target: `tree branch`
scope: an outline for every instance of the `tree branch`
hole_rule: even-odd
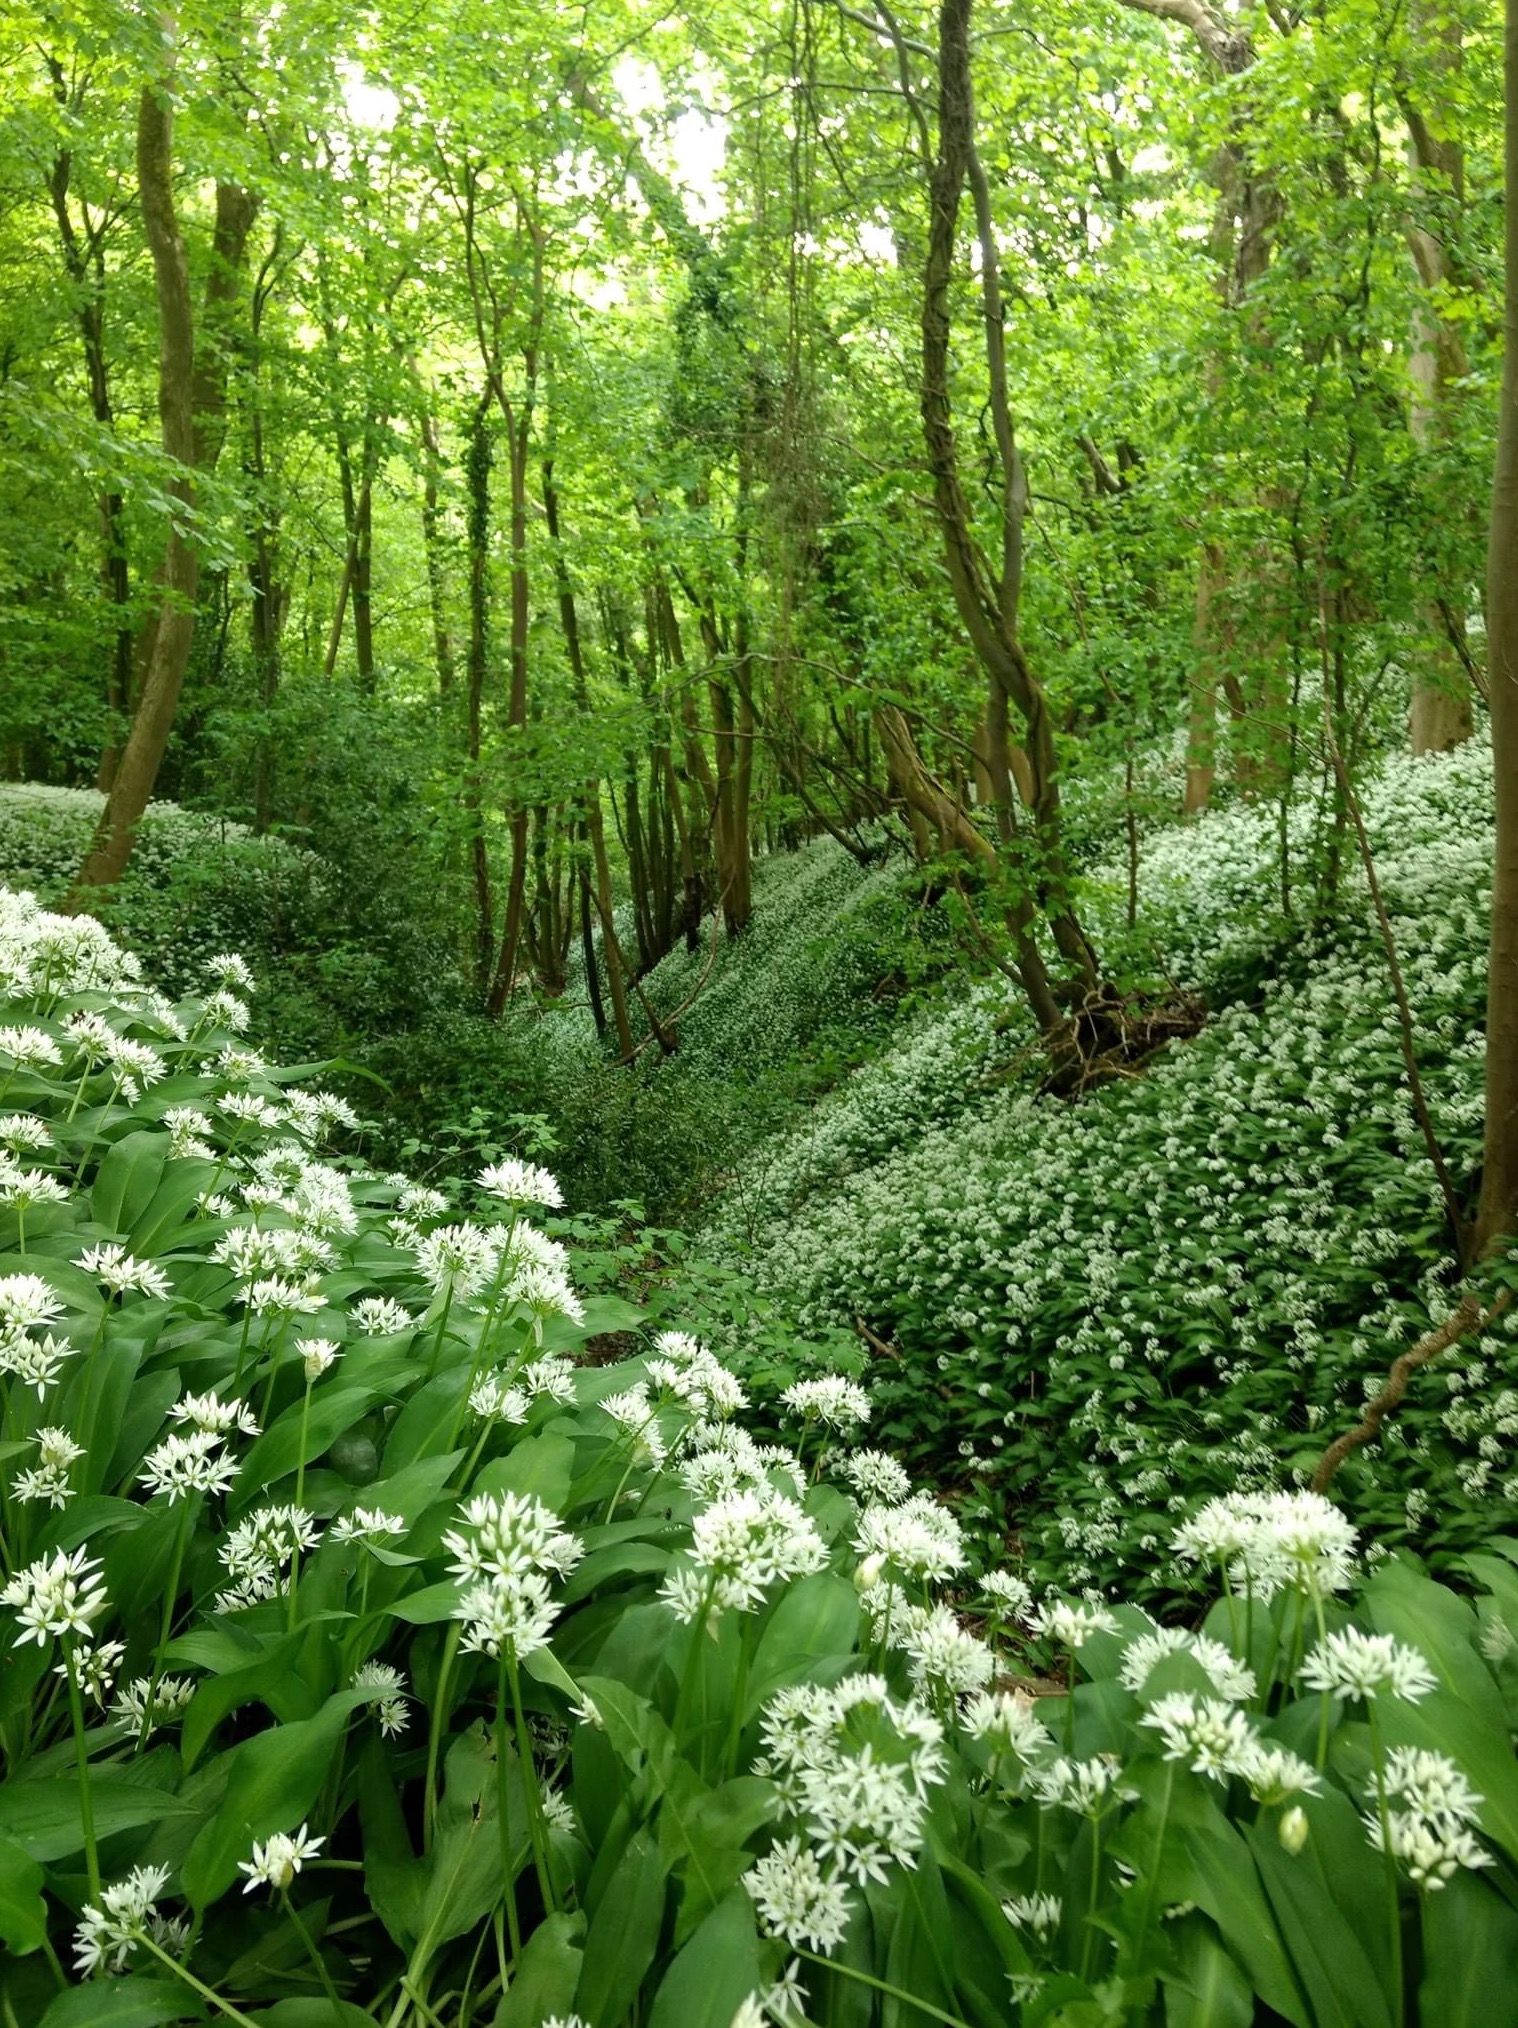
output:
[[[1355,1450],[1374,1440],[1386,1416],[1400,1404],[1413,1373],[1468,1335],[1482,1333],[1510,1304],[1513,1291],[1505,1289],[1491,1306],[1483,1312],[1478,1297],[1468,1294],[1448,1319],[1392,1363],[1385,1386],[1367,1407],[1360,1423],[1336,1439],[1324,1452],[1311,1481],[1311,1490],[1324,1494],[1341,1463]]]

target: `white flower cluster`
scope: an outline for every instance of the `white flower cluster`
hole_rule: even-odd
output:
[[[861,1674],[831,1689],[808,1683],[780,1693],[764,1708],[761,1755],[754,1768],[774,1780],[783,1805],[803,1830],[781,1841],[744,1876],[766,1933],[818,1951],[829,1952],[843,1937],[850,1917],[850,1886],[888,1881],[892,1867],[915,1868],[931,1789],[943,1781],[947,1766],[939,1721],[919,1705],[893,1700],[883,1679]]]
[[[1443,1888],[1459,1868],[1477,1869],[1493,1865],[1493,1857],[1473,1834],[1482,1801],[1457,1765],[1441,1752],[1409,1747],[1393,1747],[1386,1756],[1384,1787],[1386,1799],[1403,1807],[1388,1807],[1384,1818],[1376,1806],[1363,1814],[1368,1836],[1376,1850],[1388,1850],[1417,1886],[1431,1891]],[[1374,1805],[1378,1800],[1372,1788],[1370,1800]]]
[[[823,1568],[828,1552],[811,1520],[794,1500],[764,1481],[721,1495],[695,1516],[688,1558],[667,1574],[659,1593],[680,1620],[689,1623],[725,1610],[754,1611],[772,1586]]]
[[[1284,1588],[1318,1599],[1347,1589],[1354,1578],[1357,1533],[1338,1508],[1320,1494],[1300,1492],[1233,1493],[1211,1500],[1173,1535],[1174,1552],[1184,1561],[1215,1563],[1236,1587],[1266,1601]]]
[[[545,1645],[558,1611],[550,1596],[550,1576],[565,1577],[584,1554],[581,1538],[561,1528],[558,1515],[535,1497],[508,1492],[500,1496],[477,1495],[460,1509],[461,1526],[445,1533],[443,1543],[454,1559],[449,1568],[465,1587],[454,1616],[464,1623],[463,1649],[519,1661]]]
[[[843,1375],[833,1373],[799,1381],[784,1390],[780,1399],[806,1422],[817,1421],[833,1431],[850,1431],[860,1427],[869,1420],[872,1410],[869,1395],[858,1383]]]
[[[237,1611],[282,1595],[287,1567],[298,1553],[303,1554],[314,1547],[320,1535],[314,1515],[289,1503],[259,1509],[236,1524],[221,1543],[217,1556],[232,1582],[215,1597],[215,1610],[226,1612]]]

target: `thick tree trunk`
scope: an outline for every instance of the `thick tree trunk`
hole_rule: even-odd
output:
[[[114,884],[126,865],[168,743],[187,665],[194,629],[199,560],[185,530],[171,520],[160,577],[162,601],[131,727],[93,840],[70,896],[71,906],[82,907],[91,891]],[[187,262],[173,199],[173,113],[166,80],[144,85],[139,99],[136,152],[141,208],[153,265],[159,317],[158,399],[162,447],[175,472],[168,489],[186,517],[193,511],[196,448],[194,327]]]
[[[1486,1112],[1483,1172],[1475,1243],[1485,1251],[1518,1233],[1518,0],[1507,0],[1504,41],[1505,127],[1505,350],[1488,553],[1487,622],[1491,722],[1496,803],[1496,833],[1486,1032]]]

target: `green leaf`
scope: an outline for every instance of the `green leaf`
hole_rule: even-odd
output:
[[[38,2028],[162,2028],[162,2024],[205,2019],[204,2008],[189,1987],[175,1980],[125,1976],[93,1982],[57,1995],[38,2024]]]
[[[509,1870],[503,1866],[495,1755],[481,1727],[475,1726],[454,1742],[447,1756],[445,1793],[439,1811],[418,1926],[421,1939],[414,1957],[423,1966],[440,1945],[467,1932],[492,1909],[525,1862],[531,1849],[520,1771],[514,1755],[509,1763],[507,1848],[510,1856]]]
[[[1312,2021],[1250,1850],[1237,1829],[1224,1818],[1211,1797],[1178,1788],[1172,1810],[1173,1833],[1190,1869],[1185,1898],[1196,1902],[1215,1922],[1228,1948],[1246,1970],[1258,1996],[1298,2028],[1309,2028]]]
[[[555,2016],[565,2017],[571,2012],[583,1964],[583,1950],[578,1946],[586,1925],[582,1914],[557,1913],[545,1918],[526,1942],[508,1991],[497,2008],[492,2028],[541,2028],[542,2022]]]
[[[645,1832],[631,1838],[601,1897],[587,1934],[583,1967],[575,1998],[575,2010],[587,2019],[590,2028],[617,2028],[629,2011],[657,1951],[665,1901],[665,1873],[656,1848]]]
[[[1178,1966],[1177,1974],[1164,1980],[1165,2028],[1250,2028],[1255,2018],[1255,2004],[1248,1980],[1221,1944],[1210,1924],[1193,1916],[1171,1927],[1170,1939]]]
[[[263,1701],[278,1719],[287,1722],[312,1717],[318,1698],[294,1669],[294,1659],[307,1638],[303,1629],[280,1639],[259,1659],[208,1679],[197,1688],[183,1719],[181,1746],[186,1770],[192,1767],[220,1721],[252,1701]]]
[[[125,1235],[146,1210],[159,1186],[171,1145],[168,1133],[138,1130],[126,1135],[109,1148],[99,1166],[91,1195],[91,1218],[110,1233]]]
[[[371,1387],[337,1387],[330,1391],[313,1393],[303,1427],[303,1402],[293,1403],[249,1449],[231,1496],[229,1511],[241,1511],[265,1485],[296,1471],[303,1460],[308,1464],[326,1451],[335,1438],[361,1420],[376,1399]]]
[[[0,1838],[0,1939],[11,1953],[21,1956],[41,1948],[47,1933],[47,1909],[42,1891],[43,1873],[41,1865],[19,1845],[7,1838]]]
[[[13,1842],[32,1858],[48,1864],[82,1850],[85,1844],[76,1779],[72,1777],[50,1778],[0,1784],[0,1835]],[[102,1839],[122,1830],[138,1828],[184,1812],[183,1807],[171,1792],[122,1780],[102,1778],[103,1770],[92,1770],[91,1800],[96,1834]]]
[[[762,1983],[752,1898],[742,1887],[734,1887],[704,1921],[676,1956],[657,1991],[647,2028],[729,2028],[738,2006]]]
[[[1419,1996],[1419,2020],[1438,2028],[1518,2028],[1518,1913],[1485,1881],[1464,1871],[1456,1873],[1442,1890],[1422,1895],[1423,1975]]]
[[[508,1491],[524,1496],[535,1497],[561,1515],[567,1506],[574,1465],[575,1445],[568,1439],[549,1431],[518,1442],[504,1457],[492,1461],[477,1475],[476,1491],[493,1495]]]
[[[1358,1813],[1341,1791],[1330,1790],[1320,1797],[1305,1795],[1299,1800],[1309,1819],[1310,1835],[1300,1855],[1285,1852],[1268,1817],[1250,1826],[1249,1841],[1301,1985],[1311,2001],[1318,2028],[1392,2028],[1391,2006],[1381,1973],[1390,1964],[1382,1862],[1367,1843]]]
[[[351,1712],[367,1699],[365,1692],[338,1692],[313,1718],[265,1730],[232,1750],[227,1790],[215,1815],[196,1837],[182,1868],[182,1889],[196,1911],[205,1908],[237,1880],[239,1863],[249,1857],[253,1841],[295,1829],[307,1815],[329,1771],[332,1757]]]
[[[202,1193],[209,1188],[216,1174],[216,1165],[200,1159],[171,1157],[164,1166],[161,1179],[148,1202],[134,1219],[127,1239],[130,1250],[140,1258],[153,1258],[184,1237],[188,1216]]]
[[[349,2002],[340,2001],[335,2009],[331,2000],[325,1996],[288,1998],[250,2017],[261,2028],[374,2028],[374,2016],[364,2008]]]
[[[858,1594],[853,1584],[835,1571],[817,1571],[785,1591],[764,1626],[751,1667],[744,1719],[747,1723],[775,1691],[797,1681],[816,1676],[818,1663],[851,1655],[859,1622]]]

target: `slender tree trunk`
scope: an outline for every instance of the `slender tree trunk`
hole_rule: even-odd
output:
[[[439,693],[446,706],[451,696],[454,682],[454,651],[447,617],[446,588],[438,482],[441,460],[436,423],[429,411],[424,408],[419,419],[424,458],[424,484],[422,528]]]
[[[1444,313],[1446,293],[1458,277],[1447,246],[1454,217],[1464,205],[1464,153],[1453,126],[1456,115],[1453,101],[1462,57],[1461,31],[1453,19],[1436,17],[1427,6],[1414,6],[1411,17],[1429,60],[1431,101],[1426,108],[1404,107],[1409,129],[1408,151],[1415,189],[1422,201],[1419,216],[1410,222],[1407,237],[1423,293],[1413,312],[1409,362],[1412,387],[1409,421],[1412,438],[1432,470],[1430,493],[1444,504],[1448,454],[1469,365],[1460,326]],[[1425,638],[1414,675],[1408,729],[1414,754],[1448,750],[1471,736],[1473,720],[1464,594],[1459,572],[1445,567],[1440,552],[1450,541],[1444,513],[1428,533],[1435,592],[1425,603]],[[1448,519],[1463,520],[1457,510]]]
[[[594,879],[597,916],[605,923],[612,919],[612,889],[599,779],[591,779],[584,791],[582,829],[591,854],[591,868],[581,870],[582,931],[587,977],[599,1034],[605,1034],[606,1024],[600,996],[590,919],[590,881]],[[545,518],[550,541],[561,623],[574,684],[576,704],[583,718],[590,715],[590,699],[577,601],[564,550],[558,490],[551,456],[542,465]],[[620,1056],[630,1059],[634,1047],[623,966],[615,938],[603,934],[602,949]]]
[[[1504,40],[1504,163],[1507,200],[1504,213],[1505,347],[1488,553],[1487,622],[1491,722],[1496,810],[1496,834],[1486,1033],[1486,1113],[1483,1171],[1475,1243],[1483,1252],[1518,1233],[1518,0],[1506,0]]]
[[[466,455],[467,505],[466,523],[469,567],[469,624],[466,750],[463,801],[468,823],[476,921],[475,969],[480,991],[484,994],[489,980],[494,943],[494,924],[488,852],[483,825],[483,796],[481,774],[483,704],[488,664],[488,566],[490,445],[488,427],[489,390],[484,390],[470,419]]]
[[[1027,491],[1013,427],[1007,379],[998,244],[990,213],[988,188],[975,148],[968,30],[973,0],[942,0],[938,59],[938,151],[931,167],[929,236],[923,274],[920,409],[951,588],[964,628],[989,678],[1021,718],[1032,789],[1031,828],[1038,899],[1060,952],[1086,997],[1101,990],[1094,957],[1076,916],[1063,851],[1054,726],[1046,695],[1024,651],[1016,629],[1022,572],[1022,533]],[[1000,477],[1000,554],[994,565],[983,554],[972,531],[970,506],[960,477],[950,391],[952,321],[950,301],[961,200],[967,181],[974,197],[979,248],[983,335],[987,354],[992,428]]]
[[[532,415],[531,389],[536,367],[529,365],[529,391],[519,406],[503,402],[509,444],[511,589],[510,682],[507,719],[509,727],[522,728],[527,722],[530,606],[527,558],[527,497],[526,474]],[[489,1003],[490,1013],[499,1015],[512,989],[524,924],[529,820],[528,806],[518,798],[510,812],[510,862],[505,916]]]
[[[189,657],[195,621],[198,559],[187,533],[171,519],[160,577],[162,603],[132,722],[97,829],[70,896],[71,906],[83,906],[90,891],[115,884],[125,867],[167,747]],[[173,116],[168,77],[145,84],[139,98],[136,153],[141,210],[152,259],[159,318],[158,401],[162,449],[174,472],[167,489],[183,515],[193,513],[196,437],[193,394],[195,371],[194,324],[185,251],[175,210],[173,190]]]

